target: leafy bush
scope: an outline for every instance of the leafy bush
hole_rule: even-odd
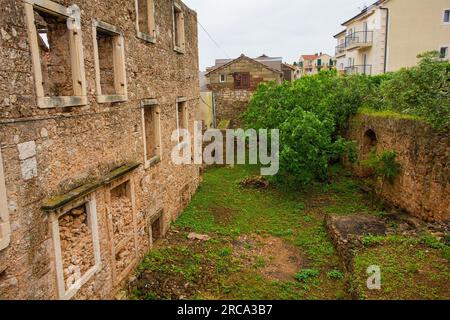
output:
[[[396,177],[400,174],[401,170],[401,165],[397,162],[396,157],[397,159],[397,153],[393,151],[385,151],[378,156],[374,151],[370,154],[368,159],[362,162],[363,165],[374,170],[374,176],[378,177],[393,183]]]
[[[418,56],[421,60],[417,66],[410,68],[406,68],[394,73],[383,76],[385,77],[380,83],[379,103],[372,106],[380,110],[393,110],[398,112],[422,117],[439,130],[446,130],[450,129],[450,63],[439,58],[439,52],[429,52]]]
[[[292,186],[306,185],[315,180],[323,181],[328,178],[329,165],[346,153],[350,160],[355,160],[354,145],[339,136],[348,128],[349,118],[361,109],[383,111],[390,113],[410,115],[420,117],[426,120],[439,130],[450,130],[450,80],[450,62],[439,59],[436,52],[422,54],[418,66],[392,73],[374,76],[354,75],[339,76],[335,71],[323,71],[316,75],[303,77],[293,82],[261,84],[251,101],[248,110],[243,116],[246,127],[257,129],[280,129],[280,170],[278,175],[270,179],[275,182],[286,182]],[[396,154],[385,153],[374,164],[377,175],[392,182],[400,169],[395,161]]]
[[[247,127],[258,129],[271,128],[280,130],[280,171],[278,175],[272,178],[273,181],[286,182],[291,185],[305,185],[315,180],[323,181],[327,179],[329,164],[336,160],[345,153],[353,154],[354,145],[346,141],[339,136],[340,132],[347,127],[349,118],[373,96],[370,92],[375,87],[367,77],[363,76],[342,77],[331,71],[321,73],[317,75],[304,77],[292,83],[286,82],[280,85],[274,83],[262,84],[251,100],[248,110],[244,115],[244,120]]]

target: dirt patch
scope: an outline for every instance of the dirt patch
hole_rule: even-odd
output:
[[[214,219],[214,223],[221,226],[227,226],[231,224],[234,220],[234,216],[236,212],[237,211],[229,208],[218,207],[214,207],[209,209],[209,210],[213,215]]]
[[[244,188],[265,189],[269,187],[269,183],[264,177],[260,176],[253,176],[243,179],[239,184],[240,186]]]
[[[186,233],[172,230],[167,234],[165,239],[159,240],[155,247],[154,251],[165,254],[164,258],[156,258],[150,265],[149,269],[146,269],[135,278],[130,279],[128,286],[128,296],[139,299],[150,300],[177,300],[192,299],[200,294],[205,295],[210,291],[209,288],[217,282],[216,275],[216,267],[210,259],[203,258],[196,262],[193,255],[205,255],[207,248],[203,242],[189,240]],[[191,274],[186,274],[191,270]]]
[[[244,257],[248,264],[252,267],[260,268],[263,275],[267,278],[273,280],[288,281],[293,280],[295,275],[303,266],[305,262],[297,248],[283,240],[272,236],[264,237],[257,235],[243,235],[233,242],[234,251],[234,255],[242,258]]]
[[[193,296],[197,293],[197,288],[186,280],[182,274],[175,274],[162,271],[146,271],[138,276],[138,278],[130,285],[141,293],[139,298],[149,300],[163,299],[176,300],[181,300]]]

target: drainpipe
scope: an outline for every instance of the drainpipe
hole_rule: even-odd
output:
[[[389,8],[380,7],[380,10],[384,10],[386,13],[386,28],[385,41],[385,45],[384,64],[384,73],[388,72],[387,71],[387,67],[388,51],[388,37],[389,29],[390,13]]]

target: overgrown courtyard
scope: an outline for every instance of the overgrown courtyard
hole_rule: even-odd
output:
[[[242,181],[259,173],[258,168],[250,166],[213,167],[206,171],[203,183],[187,209],[174,224],[164,240],[160,241],[144,259],[127,289],[129,299],[353,299],[450,299],[450,258],[449,235],[437,236],[425,228],[415,230],[399,219],[367,192],[363,182],[353,178],[339,166],[331,166],[330,181],[324,184],[312,184],[299,192],[263,184],[258,188],[242,186]],[[347,272],[328,235],[324,222],[327,215],[357,215],[366,214],[381,217],[388,226],[388,235],[381,237],[365,236],[355,254],[353,273]],[[380,266],[382,274],[382,290],[371,291],[366,288],[367,277],[366,270],[371,264]],[[209,239],[188,239],[188,234],[208,235]]]

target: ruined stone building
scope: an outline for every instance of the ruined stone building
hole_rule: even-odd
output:
[[[170,224],[188,203],[199,183],[199,168],[195,166],[176,166],[171,162],[172,132],[178,128],[192,127],[199,97],[198,66],[197,15],[178,0],[1,0],[0,25],[0,299],[111,299],[155,240],[164,235]]]
[[[209,69],[205,75],[207,77],[208,89],[214,93],[216,122],[226,121],[230,121],[233,127],[239,127],[241,122],[240,116],[247,108],[250,100],[253,94],[257,89],[259,84],[263,82],[271,82],[282,83],[284,74],[283,69],[282,58],[272,58],[264,55],[255,59],[242,55],[238,58],[233,60],[222,59],[216,60],[215,66]]]

